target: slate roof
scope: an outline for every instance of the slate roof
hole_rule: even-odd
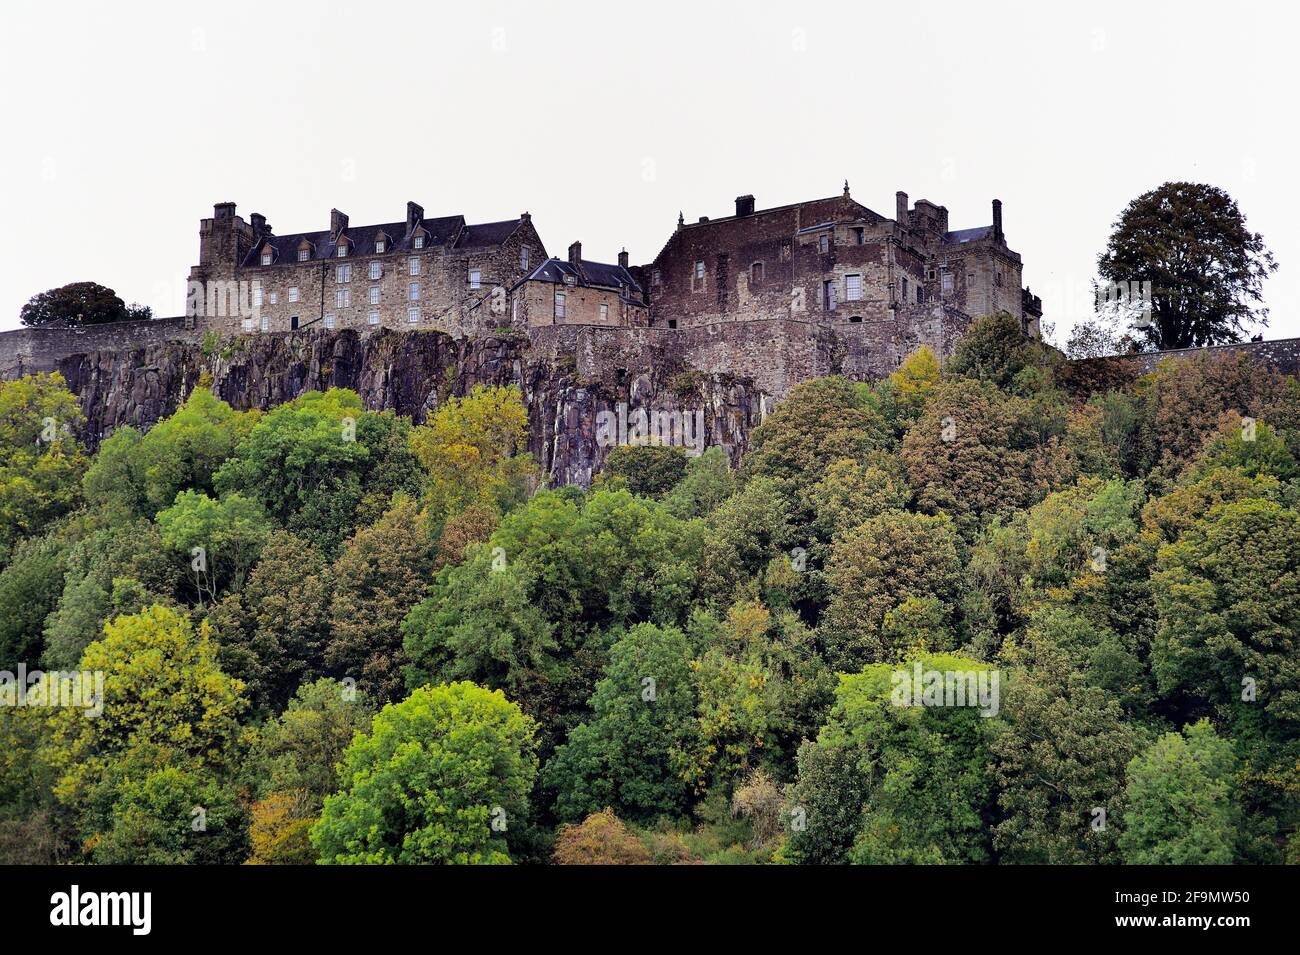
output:
[[[419,225],[426,231],[425,250],[441,246],[456,248],[479,248],[502,244],[519,226],[521,219],[474,225],[467,225],[463,215],[423,218]],[[246,266],[259,266],[262,252],[269,245],[275,252],[274,264],[298,261],[299,247],[304,239],[311,244],[311,260],[336,258],[337,246],[329,229],[313,232],[265,236],[255,243],[242,264]],[[343,232],[352,245],[349,257],[374,255],[376,239],[387,237],[386,254],[413,250],[412,239],[407,236],[407,222],[399,222],[362,226],[350,226]]]
[[[944,236],[944,242],[957,244],[989,238],[992,234],[993,225],[986,226],[946,232]]]
[[[601,263],[583,259],[579,261],[577,268],[565,259],[549,258],[543,262],[526,277],[523,281],[541,281],[553,283],[563,283],[567,275],[573,277],[578,285],[586,287],[600,287],[617,289],[623,286],[634,292],[641,292],[642,288],[629,270],[619,265]]]

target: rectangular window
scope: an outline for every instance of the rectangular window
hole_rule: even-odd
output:
[[[556,319],[563,319],[566,315],[566,296],[564,292],[555,292],[554,313]]]
[[[952,293],[954,288],[954,277],[952,273],[944,272],[941,277],[941,283],[942,293],[946,295]]]
[[[901,301],[905,303],[908,297],[908,281],[906,277],[901,279]]]
[[[369,325],[378,325],[380,322],[380,313],[376,310],[370,310],[367,319]]]
[[[261,258],[261,264],[264,266],[268,266],[272,264],[272,260],[273,256],[271,251],[263,251]]]
[[[511,304],[511,316],[512,322],[518,322],[519,301],[518,297],[513,297]]]
[[[789,241],[783,241],[780,248],[780,259],[783,261],[788,261],[791,257],[791,245]]]
[[[336,308],[343,308],[350,307],[350,289],[336,289]]]
[[[251,333],[254,329],[254,320],[251,318],[244,318],[242,322],[242,330],[246,333]]]
[[[481,272],[478,270],[469,270],[469,285],[470,289],[475,290],[481,288]]]
[[[270,323],[269,316],[262,316],[260,322],[260,328],[262,332],[268,332],[270,327]]]
[[[861,245],[865,244],[865,229],[862,227],[855,227],[853,230],[856,244]]]
[[[413,239],[413,249],[420,249],[424,248],[424,235],[416,235]]]
[[[830,237],[826,234],[822,234],[819,238],[819,251],[822,253],[828,253],[830,245]]]
[[[823,309],[829,311],[834,311],[837,305],[836,296],[836,289],[834,280],[827,280],[823,282]]]
[[[299,292],[298,287],[290,287],[288,290],[288,301],[291,303],[295,303],[299,301]]]
[[[530,264],[530,248],[527,246],[521,246],[520,260],[521,268],[527,270]]]
[[[419,283],[410,283],[408,287],[408,299],[411,301],[418,301],[420,298],[420,287]]]
[[[599,316],[601,321],[606,321],[608,317],[608,305],[603,303],[599,307]]]
[[[300,249],[298,252],[298,261],[308,261],[310,257],[310,249]]]
[[[407,320],[409,324],[417,324],[419,321],[419,311],[418,307],[413,306],[408,307],[407,316]]]
[[[416,276],[420,274],[420,260],[415,257],[411,257],[408,262],[408,274],[412,276]]]
[[[341,243],[337,246],[336,253],[337,257],[346,257],[348,253],[348,247],[346,243]]]
[[[762,261],[754,262],[751,266],[751,284],[758,284],[762,282],[764,277],[764,265]]]
[[[378,254],[383,254],[386,250],[386,242],[382,239],[378,239],[375,244],[375,252]]]
[[[323,322],[325,329],[334,329],[335,325],[335,316],[332,314],[328,314],[324,316]]]
[[[269,294],[269,302],[273,305],[278,304],[278,292],[272,290]]]
[[[263,303],[263,289],[258,285],[253,288],[253,304],[260,307]]]
[[[340,264],[336,270],[336,281],[339,283],[345,283],[350,282],[351,268],[351,264]]]
[[[918,284],[915,291],[917,304],[923,304],[925,300],[924,291],[924,287]]]
[[[381,262],[377,261],[373,261],[369,263],[369,278],[372,280],[377,280],[381,278],[382,272]]]
[[[658,269],[654,269],[652,272],[652,285],[657,286],[661,284],[661,271]]]
[[[694,266],[693,281],[693,290],[700,290],[704,288],[705,274],[705,263],[702,261],[696,261]]]
[[[859,301],[862,297],[862,276],[857,274],[850,274],[845,276],[846,288],[846,301]]]
[[[372,305],[376,305],[380,304],[380,286],[372,286],[369,290],[369,303]]]

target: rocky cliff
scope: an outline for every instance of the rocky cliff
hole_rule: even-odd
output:
[[[440,332],[374,332],[313,330],[283,335],[241,336],[224,341],[164,341],[133,349],[91,351],[58,359],[55,365],[79,397],[87,420],[81,435],[91,446],[124,424],[145,428],[171,413],[207,372],[215,393],[234,407],[267,409],[307,391],[341,387],[356,390],[369,410],[391,409],[420,423],[448,397],[465,395],[476,385],[519,385],[530,417],[530,450],[555,483],[587,484],[603,464],[610,438],[617,442],[627,430],[634,438],[639,412],[686,424],[685,440],[694,441],[693,421],[702,423],[700,446],[722,446],[736,464],[771,400],[751,379],[696,372],[662,351],[598,370],[580,367],[574,356],[532,347],[525,336],[454,339]]]

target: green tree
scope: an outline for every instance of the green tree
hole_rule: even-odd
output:
[[[0,380],[0,565],[7,559],[9,550],[20,536],[31,535],[73,507],[79,498],[80,482],[87,462],[74,433],[84,420],[77,398],[70,393],[62,376],[56,372],[50,375],[39,374],[10,381]]]
[[[1128,864],[1206,865],[1233,863],[1236,854],[1238,812],[1234,800],[1233,774],[1237,764],[1231,741],[1220,739],[1207,719],[1186,727],[1183,733],[1166,733],[1129,763],[1127,770],[1125,826],[1118,841]]]
[[[271,524],[260,502],[239,493],[231,493],[218,500],[191,490],[179,492],[173,505],[156,515],[163,543],[183,557],[189,557],[195,586],[200,603],[217,601],[222,591],[242,589],[247,573],[256,561],[271,529]]]
[[[1005,311],[977,318],[958,342],[945,367],[947,373],[984,381],[1004,391],[1023,394],[1041,382],[1040,372],[1051,367],[1051,351],[1027,335],[1016,318]]]
[[[44,649],[43,631],[47,617],[55,610],[64,586],[64,546],[52,533],[23,541],[15,550],[13,557],[0,573],[0,670],[15,672],[21,662],[34,669]]]
[[[611,449],[606,460],[603,475],[624,480],[629,491],[639,496],[661,497],[675,487],[685,475],[689,458],[684,448],[665,445],[620,445]]]
[[[152,311],[148,306],[135,305],[129,306],[111,289],[93,282],[76,282],[37,294],[20,309],[20,321],[25,327],[51,324],[86,325],[129,320],[146,320],[152,318]]]
[[[1097,261],[1102,278],[1121,283],[1151,283],[1151,323],[1140,330],[1154,348],[1169,349],[1211,345],[1240,340],[1248,324],[1267,324],[1268,310],[1261,305],[1263,280],[1278,268],[1261,235],[1250,231],[1236,202],[1221,188],[1199,183],[1168,182],[1132,200],[1116,220],[1106,248]]]
[[[387,705],[374,719],[370,734],[357,737],[345,752],[339,769],[341,790],[326,798],[322,816],[310,834],[324,864],[427,863],[486,864],[511,862],[510,843],[528,827],[528,796],[536,777],[535,724],[499,691],[489,691],[468,682],[420,688],[400,703]]]
[[[404,685],[403,668],[408,661],[403,651],[401,625],[405,616],[426,595],[433,553],[427,527],[413,500],[401,497],[375,525],[357,531],[331,569],[335,587],[330,612],[330,637],[325,656],[326,666],[333,675],[355,679],[368,694],[383,702],[399,698]]]
[[[640,624],[631,628],[610,650],[610,661],[591,698],[592,719],[575,728],[547,764],[543,776],[545,788],[556,793],[556,816],[574,823],[605,806],[625,817],[649,821],[661,814],[675,815],[685,808],[690,791],[683,774],[686,754],[693,741],[695,693],[690,666],[690,650],[684,634],[678,628]]]

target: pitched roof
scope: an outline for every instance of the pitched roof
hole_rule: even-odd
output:
[[[993,225],[946,232],[944,236],[944,242],[957,244],[989,238],[992,234]]]
[[[549,257],[522,281],[540,281],[558,284],[565,283],[565,277],[572,277],[574,284],[585,287],[598,287],[616,289],[625,287],[628,291],[640,293],[643,289],[627,268],[620,265],[603,263],[582,259],[576,267],[566,260]]]
[[[439,245],[457,248],[478,248],[501,244],[519,227],[520,219],[476,225],[467,225],[463,215],[423,218],[419,224],[427,234],[425,250]],[[311,245],[311,260],[335,258],[337,247],[333,235],[328,229],[314,232],[263,236],[252,248],[241,265],[259,265],[261,253],[269,246],[275,253],[275,263],[297,261],[300,244],[305,240]],[[350,226],[342,233],[352,245],[351,257],[375,254],[375,239],[386,236],[387,243],[386,252],[410,251],[413,247],[411,238],[407,236],[407,222],[399,222],[362,226]]]

